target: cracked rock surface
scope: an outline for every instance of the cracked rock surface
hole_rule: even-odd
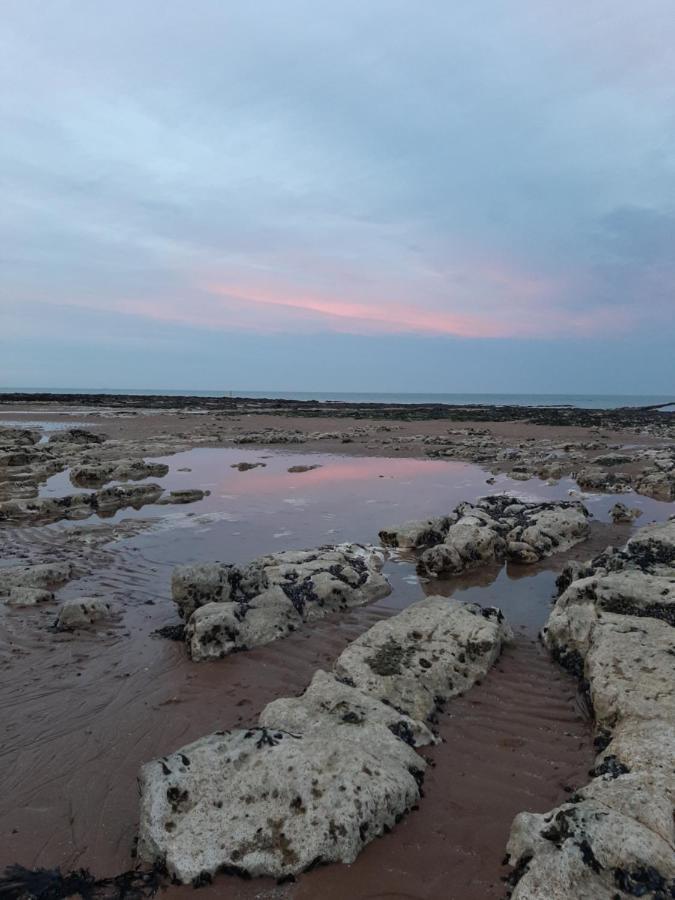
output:
[[[218,659],[231,652],[270,642],[285,635],[299,627],[331,613],[366,604],[389,594],[391,590],[388,580],[380,573],[384,558],[376,549],[355,544],[345,544],[302,551],[285,551],[261,557],[244,566],[215,563],[180,566],[175,569],[172,578],[172,594],[182,617],[187,620],[186,637],[189,652],[194,660]]]
[[[507,495],[495,495],[483,498],[474,504],[466,502],[459,505],[451,515],[422,522],[411,522],[398,527],[381,530],[379,535],[384,544],[395,547],[424,549],[418,561],[418,570],[422,575],[433,576],[457,573],[507,559],[523,563],[533,563],[545,557],[567,549],[587,537],[590,530],[588,510],[579,502],[528,503]]]
[[[675,833],[673,814],[675,791],[675,520],[641,529],[620,549],[610,548],[587,564],[568,566],[559,580],[561,592],[544,631],[544,640],[557,660],[579,677],[593,708],[600,752],[590,773],[594,780],[571,796],[571,801],[546,814],[521,813],[514,821],[507,849],[512,864],[516,867],[512,879],[514,900],[546,896],[553,898],[602,898],[647,897],[659,900],[675,897]]]
[[[410,702],[416,695],[412,682],[421,684],[419,698],[441,690],[446,697],[459,692],[454,682],[457,662],[462,653],[477,656],[461,686],[465,691],[490,665],[510,633],[500,613],[433,596],[417,603],[391,619],[376,624],[342,654],[332,674],[318,671],[302,697],[275,700],[261,714],[258,727],[209,735],[168,756],[146,763],[140,774],[141,799],[139,856],[147,862],[161,862],[179,882],[205,883],[217,872],[288,877],[323,862],[352,862],[367,843],[395,825],[418,801],[426,763],[412,747],[434,741],[428,722],[437,700]],[[400,647],[395,657],[409,656],[410,674],[403,684],[401,671],[383,675],[376,654],[381,647]],[[401,686],[400,697],[410,708],[409,715],[383,696],[383,678]],[[346,671],[359,675],[362,663],[371,667],[374,678],[356,682]],[[431,659],[430,666],[418,665],[422,651]],[[480,646],[471,651],[471,641],[479,635]],[[354,656],[348,651],[358,644]]]

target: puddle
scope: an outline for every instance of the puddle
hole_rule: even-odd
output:
[[[154,528],[124,543],[127,548],[140,555],[147,565],[170,566],[182,563],[214,561],[241,563],[264,554],[286,549],[302,549],[328,543],[348,542],[377,543],[379,529],[409,520],[446,514],[463,500],[473,501],[489,493],[507,492],[527,501],[581,498],[593,514],[595,540],[574,549],[564,556],[584,559],[611,543],[623,544],[631,532],[631,525],[610,526],[609,510],[617,500],[644,510],[635,527],[668,517],[675,506],[636,495],[580,494],[568,478],[553,486],[535,479],[524,483],[500,474],[492,485],[486,484],[486,472],[473,464],[453,461],[285,453],[236,448],[193,449],[173,456],[151,458],[170,467],[167,476],[153,480],[168,490],[196,487],[212,492],[201,501],[181,507],[147,505],[138,510],[125,509],[104,517],[107,523],[129,518],[156,519]],[[395,590],[382,604],[398,611],[425,593],[451,594],[458,591],[463,599],[501,607],[514,626],[521,627],[535,635],[548,617],[555,576],[563,565],[560,555],[535,566],[492,567],[451,579],[421,585],[415,573],[414,558],[401,554],[389,559],[384,569]],[[66,471],[49,478],[40,494],[57,497],[76,492]],[[262,462],[266,465],[241,471],[233,467],[240,463],[254,464]],[[309,471],[291,473],[287,470],[298,465],[317,466]],[[70,528],[83,520],[60,525]]]

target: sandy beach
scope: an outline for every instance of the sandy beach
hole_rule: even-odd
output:
[[[301,694],[317,668],[329,669],[346,646],[376,622],[392,616],[424,596],[440,595],[501,608],[516,636],[481,683],[450,702],[438,716],[439,744],[420,751],[429,762],[420,803],[391,832],[369,843],[352,865],[325,865],[281,885],[269,878],[246,881],[221,874],[203,893],[232,897],[419,898],[424,900],[501,898],[510,869],[502,863],[512,820],[521,811],[543,812],[560,804],[585,780],[595,755],[592,714],[574,678],[556,664],[537,638],[551,611],[556,577],[567,562],[587,560],[611,545],[620,547],[639,526],[667,520],[675,511],[673,473],[656,464],[672,454],[673,416],[655,411],[571,417],[566,411],[539,424],[537,415],[489,422],[484,411],[453,411],[445,418],[363,409],[335,416],[294,409],[171,409],[85,402],[20,398],[0,403],[0,440],[23,429],[37,429],[43,437],[23,458],[5,460],[0,529],[0,575],[19,565],[64,563],[73,569],[49,602],[28,606],[0,604],[0,709],[5,729],[0,827],[0,867],[86,869],[101,879],[133,869],[138,820],[137,774],[142,765],[213,731],[252,726],[271,699]],[[447,515],[457,504],[494,493],[553,503],[580,498],[592,514],[588,538],[535,564],[498,563],[450,577],[420,578],[414,550],[390,553],[383,570],[393,589],[388,597],[339,615],[333,614],[284,638],[214,662],[191,662],[183,643],[156,632],[180,624],[171,595],[171,575],[175,565],[219,561],[242,564],[264,554],[345,542],[378,543],[378,530],[410,520]],[[115,484],[159,484],[163,491],[196,490],[204,495],[190,504],[140,502],[114,509],[27,513],[31,502],[67,497],[82,491],[71,482],[77,465],[103,465],[131,457],[169,467],[165,476]],[[70,631],[53,628],[60,602],[93,596],[109,598],[116,612],[110,620]],[[61,444],[49,438],[70,429],[106,438],[102,443]],[[616,521],[610,512],[617,500],[641,514],[632,521]],[[184,897],[193,889],[164,882],[162,893]]]

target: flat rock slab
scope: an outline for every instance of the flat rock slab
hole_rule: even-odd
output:
[[[675,896],[675,830],[673,818],[675,786],[675,521],[643,527],[622,549],[609,548],[589,563],[568,566],[559,580],[560,594],[543,635],[557,659],[581,679],[591,701],[598,732],[596,742],[601,749],[591,774],[596,777],[572,797],[572,801],[545,815],[522,813],[514,820],[508,846],[509,859],[514,867],[512,900],[531,900],[542,897],[590,900],[641,897],[663,900]]]
[[[90,462],[73,466],[70,471],[70,480],[74,485],[82,487],[99,487],[110,481],[118,481],[141,480],[147,478],[157,478],[165,476],[169,470],[169,466],[163,463],[149,462],[142,459],[119,459],[102,462]]]
[[[219,659],[231,652],[270,642],[287,634],[305,623],[314,621],[328,614],[368,603],[388,595],[392,589],[381,571],[384,557],[374,549],[353,543],[302,551],[286,551],[258,558],[244,567],[215,563],[176,567],[172,579],[172,594],[182,616],[187,619],[186,638],[191,656],[194,660]]]
[[[103,598],[93,597],[67,599],[60,608],[55,625],[58,630],[66,631],[79,629],[110,618],[114,612],[113,604]]]
[[[438,740],[426,724],[399,712],[393,707],[353,686],[334,674],[319,670],[302,696],[297,698],[281,698],[268,704],[259,719],[260,725],[270,728],[303,733],[318,727],[324,727],[331,724],[360,724],[366,721],[382,725],[410,745],[417,747],[434,743]]]
[[[326,730],[316,729],[304,735],[258,728],[208,736],[163,759],[148,764],[140,771],[141,807],[139,854],[144,860],[164,860],[170,874],[184,883],[221,870],[278,877],[297,873],[319,862],[353,862],[363,845],[392,826],[419,798],[418,779],[425,765],[415,752],[381,726],[354,728],[344,725]]]
[[[333,674],[319,671],[302,697],[272,701],[261,714],[259,727],[209,735],[166,757],[145,764],[140,774],[141,807],[138,852],[144,862],[165,864],[170,875],[183,882],[202,883],[217,872],[282,877],[293,875],[319,863],[352,862],[366,843],[391,828],[419,799],[425,763],[412,747],[435,740],[423,718],[437,705],[431,691],[458,692],[446,677],[463,651],[472,657],[462,681],[465,690],[489,666],[509,632],[498,611],[481,611],[439,596],[423,600],[385,622],[378,623],[357,641],[355,654],[341,657]],[[387,649],[388,666],[397,672],[356,683],[343,671],[355,672],[391,640],[408,653],[409,675],[403,683],[400,655],[394,665]],[[422,716],[418,719],[399,710],[383,694],[395,695],[393,688],[383,689],[383,678],[393,678],[402,697]],[[428,669],[420,660],[429,657]],[[422,685],[418,696],[414,682]]]
[[[379,622],[345,649],[335,664],[336,674],[362,691],[383,701],[412,718],[425,722],[449,699],[464,692],[486,673],[501,651],[502,643],[510,639],[511,633],[500,611],[441,597],[429,597],[413,605],[395,617]]]

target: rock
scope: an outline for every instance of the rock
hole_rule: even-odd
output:
[[[182,617],[188,620],[186,635],[189,649],[195,660],[219,658],[236,649],[245,649],[282,637],[305,622],[311,622],[329,613],[368,603],[387,595],[391,589],[387,580],[380,572],[384,560],[374,549],[352,544],[345,544],[304,551],[285,551],[259,558],[244,566],[235,566],[218,563],[176,567],[172,579],[172,594]]]
[[[0,521],[20,523],[41,522],[48,522],[66,518],[70,519],[86,517],[91,514],[93,502],[93,494],[77,494],[56,498],[39,498],[24,500],[0,502]]]
[[[335,664],[335,673],[360,690],[385,702],[414,719],[426,722],[435,710],[447,700],[464,692],[477,680],[483,677],[499,654],[503,643],[511,638],[511,634],[500,612],[442,597],[429,597],[414,604],[395,617],[379,622],[345,649]]]
[[[445,516],[425,520],[408,522],[401,526],[387,528],[379,531],[379,537],[383,545],[405,549],[423,547],[428,546],[442,542],[447,534],[449,528],[454,520],[452,516]]]
[[[575,477],[577,483],[582,490],[607,493],[620,493],[630,491],[632,487],[631,482],[631,476],[625,473],[615,472],[608,472],[604,470],[596,468],[580,470]]]
[[[282,878],[321,863],[337,862],[352,863],[364,845],[390,827],[417,802],[424,763],[416,753],[381,725],[341,725],[300,734],[257,728],[210,735],[143,767],[140,774],[141,805],[138,856],[149,864],[161,860],[171,876],[184,883],[198,881],[219,871]]]
[[[568,566],[559,580],[560,594],[543,635],[557,659],[579,678],[594,711],[599,753],[591,773],[593,780],[574,794],[572,801],[544,815],[521,813],[514,821],[508,846],[510,861],[514,866],[512,898],[608,898],[647,896],[661,900],[675,895],[675,831],[672,812],[675,795],[675,658],[673,632],[675,621],[675,529],[673,522],[643,527],[620,551],[610,547],[589,563]]]
[[[188,621],[185,634],[191,658],[195,661],[221,658],[232,652],[271,642],[286,635],[302,625],[303,620],[291,601],[280,587],[274,587],[257,594],[246,607],[234,602],[217,602],[207,604],[196,609]]]
[[[82,487],[99,487],[110,481],[119,481],[140,480],[152,477],[163,477],[169,472],[169,466],[162,463],[147,462],[142,459],[122,459],[101,463],[85,463],[71,467],[70,479],[73,484]]]
[[[269,703],[259,718],[260,725],[270,729],[304,733],[314,728],[335,724],[348,723],[359,724],[365,721],[375,722],[386,727],[395,735],[414,747],[423,746],[437,741],[430,729],[423,723],[398,712],[394,707],[387,705],[331,674],[318,670],[308,688],[299,698],[283,698]]]
[[[675,886],[675,855],[672,844],[637,819],[611,807],[612,797],[609,790],[600,800],[590,798],[576,804],[566,804],[546,814],[521,813],[516,818],[512,827],[507,849],[511,864],[517,866],[518,879],[510,900],[540,900],[545,897],[561,900],[614,900],[618,897],[643,896],[666,898]]]
[[[87,626],[111,617],[113,610],[112,604],[102,598],[90,597],[92,598],[83,598],[69,599],[64,602],[59,612],[55,625],[58,630],[72,630]]]
[[[671,502],[675,499],[675,472],[665,472],[650,470],[646,470],[636,479],[634,488],[637,493],[662,501]]]
[[[74,568],[71,562],[55,562],[20,566],[4,567],[0,568],[0,592],[18,588],[34,588],[51,590],[68,582],[74,575]]]
[[[545,631],[547,645],[552,648],[571,650],[585,654],[589,648],[592,630],[600,621],[607,621],[600,615],[604,612],[633,616],[657,618],[675,625],[675,581],[665,577],[648,575],[634,569],[578,578],[561,594],[549,618]]]
[[[675,776],[675,766],[673,749],[675,745],[675,722],[663,718],[655,719],[634,718],[621,721],[613,730],[610,741],[596,759],[595,770],[599,775],[610,766],[618,764],[628,772],[640,771],[672,780]]]
[[[648,525],[642,528],[628,541],[626,546],[627,564],[633,567],[637,567],[644,571],[651,571],[657,574],[661,567],[665,567],[666,573],[675,567],[675,518],[664,523]]]
[[[210,491],[198,489],[186,489],[170,491],[168,495],[163,495],[158,502],[160,505],[175,504],[186,504],[199,501],[210,495]]]
[[[610,511],[610,515],[614,523],[632,523],[634,520],[642,515],[642,510],[635,508],[629,508],[622,503],[616,502]]]
[[[506,548],[506,554],[508,559],[516,563],[531,564],[537,562],[540,558],[538,551],[530,544],[523,541],[508,541]]]
[[[417,570],[420,575],[430,577],[460,573],[465,567],[464,561],[457,550],[452,546],[445,543],[440,543],[425,550],[418,562]]]
[[[54,600],[54,593],[40,588],[28,587],[11,587],[6,595],[0,592],[0,599],[4,601],[7,605],[20,607],[29,606],[33,606]]]
[[[93,506],[96,510],[113,512],[118,509],[130,506],[138,509],[147,504],[157,503],[164,490],[160,485],[153,483],[128,486],[114,486],[97,491],[93,496]]]
[[[50,522],[62,519],[75,519],[86,518],[96,511],[102,515],[111,515],[118,510],[130,506],[139,510],[145,504],[156,503],[164,491],[159,484],[152,483],[129,486],[121,485],[105,488],[98,491],[57,497],[47,497],[21,501],[8,501],[0,504],[0,521],[19,522]]]
[[[500,613],[437,597],[420,601],[396,616],[375,625],[358,640],[356,654],[342,653],[334,674],[318,671],[302,697],[274,700],[261,714],[258,727],[210,735],[142,767],[140,778],[141,805],[138,855],[149,864],[161,863],[177,881],[201,884],[220,871],[247,876],[289,877],[318,864],[333,862],[351,863],[370,840],[391,828],[419,799],[425,764],[412,748],[434,740],[424,721],[407,715],[381,695],[385,693],[419,699],[411,704],[426,717],[431,707],[420,698],[430,696],[432,705],[468,687],[498,654],[501,642],[510,633]],[[358,671],[376,653],[377,677],[357,685],[344,671]],[[449,685],[448,673],[457,669],[458,686]],[[389,641],[395,641],[401,652],[389,650]],[[422,689],[415,692],[414,681],[420,681]],[[383,688],[385,678],[391,679],[389,688]]]
[[[593,458],[592,463],[594,467],[611,467],[619,465],[631,464],[635,458],[631,455],[614,452],[612,453],[607,453]]]
[[[106,440],[105,436],[79,428],[71,428],[53,432],[49,437],[49,444],[67,443],[72,444],[98,444],[102,443]]]
[[[590,684],[590,694],[597,724],[611,728],[625,718],[666,719],[675,722],[675,673],[674,634],[672,625],[654,619],[601,613],[600,620],[592,632],[585,664],[586,677]]]
[[[590,529],[587,510],[581,503],[529,503],[517,502],[509,495],[497,495],[481,499],[476,504],[464,503],[459,505],[451,516],[426,522],[413,522],[395,529],[389,529],[379,533],[384,543],[403,541],[410,546],[419,547],[427,545],[418,562],[418,573],[433,577],[456,574],[468,569],[480,567],[509,558],[518,563],[533,563],[546,556],[567,549],[588,536]]]

